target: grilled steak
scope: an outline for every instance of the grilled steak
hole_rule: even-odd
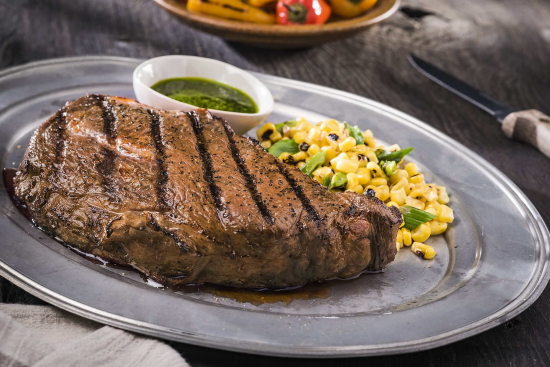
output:
[[[396,234],[402,220],[398,210],[386,207],[378,198],[350,193],[332,193],[296,168],[283,163],[268,153],[254,140],[235,135],[227,123],[202,109],[187,113],[154,109],[125,98],[88,95],[66,105],[38,128],[31,140],[15,180],[15,193],[28,207],[38,226],[81,250],[121,264],[127,264],[164,284],[195,284],[204,282],[250,288],[296,286],[311,281],[354,276],[365,270],[378,270],[393,260],[396,253]]]

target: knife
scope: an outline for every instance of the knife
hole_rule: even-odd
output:
[[[550,117],[539,111],[534,109],[530,110],[520,111],[504,104],[488,95],[478,90],[440,69],[410,53],[409,58],[410,63],[419,71],[428,78],[454,93],[470,102],[496,118],[502,125],[502,130],[508,138],[528,143],[537,148],[550,159]]]

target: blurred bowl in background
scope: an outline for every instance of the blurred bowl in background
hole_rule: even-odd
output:
[[[153,0],[161,7],[180,18],[183,22],[192,27],[228,40],[260,47],[273,48],[297,48],[311,46],[348,37],[386,19],[396,12],[399,7],[401,0],[378,0],[377,4],[365,14],[351,19],[345,19],[332,16],[326,24],[320,25],[288,25],[248,23],[220,18],[188,11],[185,2],[178,0]]]

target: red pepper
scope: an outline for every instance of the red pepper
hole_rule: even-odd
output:
[[[310,24],[322,24],[326,22],[330,16],[331,12],[331,9],[327,3],[323,0],[278,0],[276,8],[277,14],[277,23],[283,25],[297,25]]]

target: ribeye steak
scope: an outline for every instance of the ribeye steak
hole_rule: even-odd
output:
[[[296,168],[283,163],[268,153],[254,140],[236,135],[226,122],[201,109],[187,113],[154,109],[125,98],[96,95],[88,95],[68,104],[38,128],[31,140],[15,179],[15,193],[27,206],[38,226],[78,249],[121,264],[127,264],[164,284],[193,284],[205,282],[239,287],[262,288],[277,288],[301,285],[311,281],[352,277],[366,270],[378,270],[393,260],[396,253],[396,234],[402,220],[398,210],[389,208],[376,198],[349,192],[332,193]]]

